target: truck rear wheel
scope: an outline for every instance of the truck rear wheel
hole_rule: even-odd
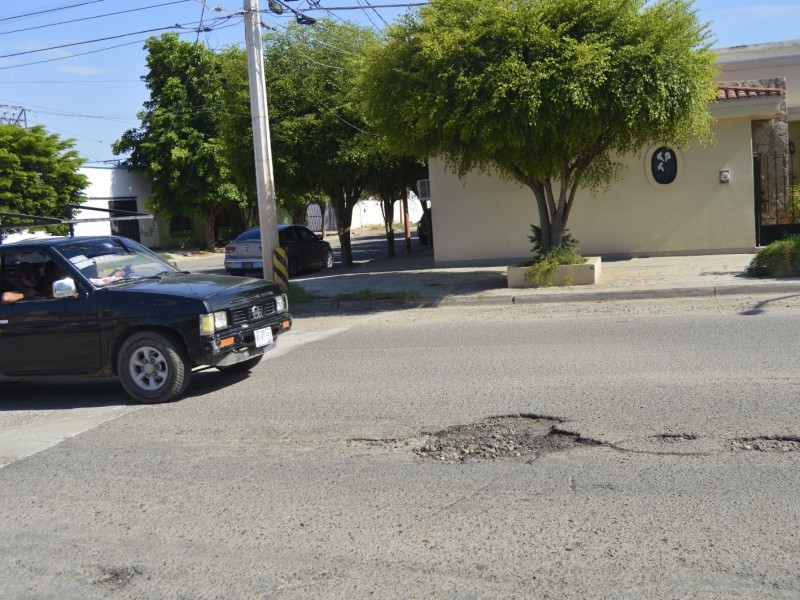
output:
[[[117,372],[123,387],[128,394],[140,403],[159,403],[172,401],[185,391],[190,381],[191,369],[184,348],[171,337],[154,331],[145,331],[132,334],[122,345],[117,360]]]

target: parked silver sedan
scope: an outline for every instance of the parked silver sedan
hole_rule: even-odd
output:
[[[278,225],[279,245],[287,252],[289,277],[293,277],[302,271],[315,270],[332,267],[334,263],[333,251],[329,243],[323,240],[321,235],[317,235],[302,225]],[[224,264],[226,272],[230,274],[243,274],[247,272],[263,270],[260,228],[256,227],[245,231],[226,246]]]

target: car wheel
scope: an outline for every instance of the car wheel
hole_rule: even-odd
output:
[[[138,402],[147,403],[156,403],[172,401],[185,391],[188,386],[191,374],[191,369],[185,351],[179,343],[171,337],[157,332],[143,331],[132,335],[122,344],[117,360],[117,373],[126,392]]]
[[[327,250],[325,260],[323,267],[324,268],[332,268],[334,265],[334,256],[332,250]]]
[[[297,262],[295,258],[290,258],[288,262],[288,274],[290,278],[295,277],[299,271]]]
[[[219,371],[225,374],[239,374],[248,372],[262,360],[263,355],[260,355],[241,362],[222,367],[216,367]]]

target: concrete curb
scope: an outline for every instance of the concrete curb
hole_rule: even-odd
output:
[[[616,290],[588,290],[554,293],[541,292],[521,294],[517,293],[483,294],[419,298],[410,302],[398,299],[378,299],[366,301],[350,301],[324,300],[295,304],[290,308],[293,313],[321,312],[326,313],[350,313],[399,310],[413,308],[433,308],[443,306],[479,306],[518,305],[550,303],[600,302],[609,301],[678,298],[706,298],[727,295],[742,295],[783,293],[800,294],[800,281],[796,280],[784,282],[764,282],[760,280],[747,284]]]

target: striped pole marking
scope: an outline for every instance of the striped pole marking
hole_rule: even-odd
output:
[[[288,271],[288,260],[286,252],[283,248],[278,247],[274,249],[273,258],[273,274],[275,281],[279,283],[286,292],[288,292],[288,284],[289,280]]]

